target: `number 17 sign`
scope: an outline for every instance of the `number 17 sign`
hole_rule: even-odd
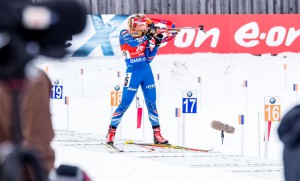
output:
[[[265,97],[265,121],[280,121],[281,117],[281,112],[280,97],[272,97],[269,96]]]
[[[188,90],[184,90],[182,93],[182,113],[197,113],[197,91]]]

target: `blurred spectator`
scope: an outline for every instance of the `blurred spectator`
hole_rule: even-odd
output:
[[[51,82],[47,76],[42,70],[38,70],[37,75],[33,78],[27,81],[25,86],[21,94],[20,99],[20,112],[22,131],[22,136],[23,138],[22,145],[25,148],[29,148],[36,151],[38,157],[42,162],[46,173],[49,174],[50,170],[54,167],[54,161],[55,157],[54,152],[50,144],[54,136],[54,133],[52,125],[50,111],[50,107],[49,103],[50,99]],[[6,82],[2,81],[0,84],[0,143],[12,140],[12,134],[11,132],[12,128],[12,97],[10,89],[7,87]],[[32,178],[29,173],[27,168],[25,172],[24,180],[33,180],[28,178],[28,177]]]

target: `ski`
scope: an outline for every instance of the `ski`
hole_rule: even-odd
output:
[[[152,145],[140,144],[136,144],[131,140],[129,141],[125,141],[125,144],[132,144],[137,145],[143,148],[151,151],[155,151],[155,147],[154,149]]]
[[[124,150],[117,147],[111,143],[107,143],[106,145],[110,148],[114,149],[116,152],[124,152]]]
[[[141,143],[135,142],[131,140],[127,141],[125,141],[125,144],[131,144],[143,146],[149,146],[153,147],[168,148],[179,149],[191,151],[200,152],[209,152],[213,150],[214,149],[204,149],[192,148],[186,147],[170,144],[163,144],[147,143]]]

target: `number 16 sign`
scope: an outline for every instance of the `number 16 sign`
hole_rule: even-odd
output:
[[[265,121],[280,121],[281,117],[281,112],[280,97],[272,97],[269,96],[265,97]]]
[[[185,90],[182,93],[182,113],[197,113],[197,91]]]

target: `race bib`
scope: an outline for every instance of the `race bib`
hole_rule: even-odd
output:
[[[132,73],[130,72],[128,73],[126,73],[124,83],[124,87],[129,87]]]

